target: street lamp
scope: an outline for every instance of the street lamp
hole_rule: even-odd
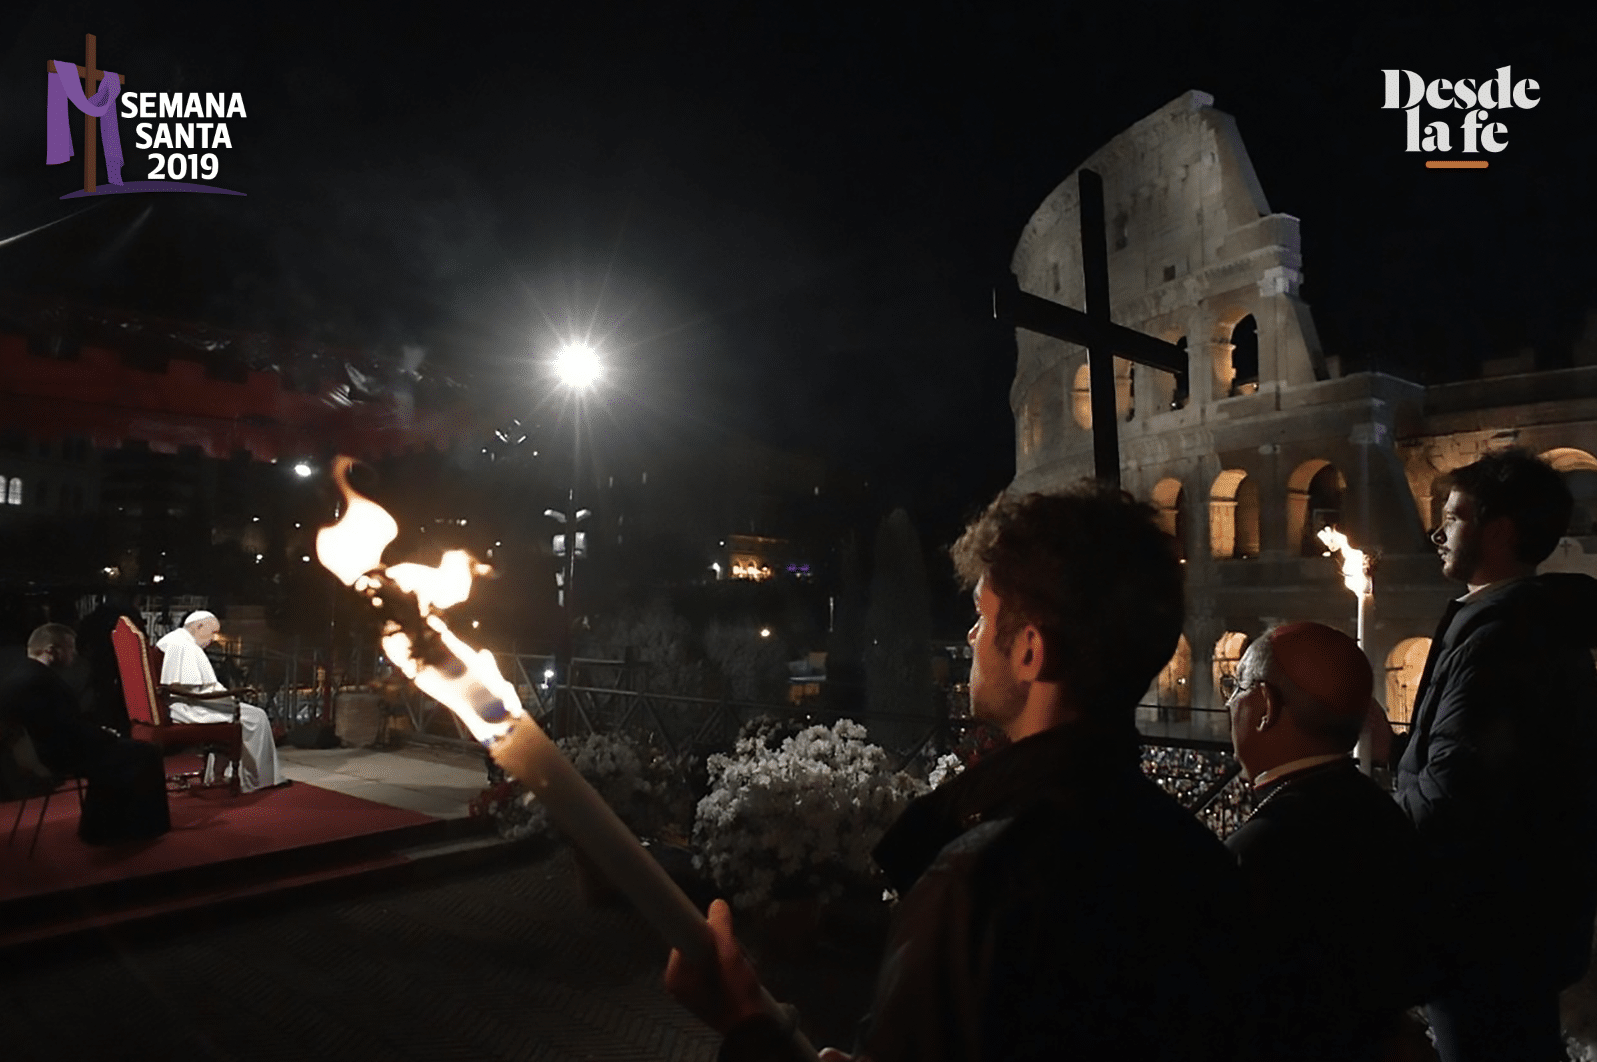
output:
[[[602,365],[596,351],[586,343],[572,341],[560,348],[555,357],[555,372],[563,384],[577,392],[585,391],[596,383],[602,371]]]
[[[574,597],[574,579],[578,537],[577,524],[588,512],[577,508],[576,490],[580,473],[581,403],[586,394],[599,381],[603,366],[596,351],[585,342],[573,341],[565,344],[556,353],[553,366],[556,377],[574,398],[572,473],[565,512],[558,515],[559,522],[565,524],[564,576],[561,597],[564,616],[557,665],[558,683],[555,706],[555,730],[558,737],[570,733],[572,698],[575,612]],[[546,510],[545,515],[556,519],[554,510]]]

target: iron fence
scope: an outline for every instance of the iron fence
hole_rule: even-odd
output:
[[[374,651],[353,650],[343,654],[331,653],[324,648],[295,645],[283,650],[257,646],[238,648],[210,648],[208,652],[222,684],[229,687],[249,687],[256,691],[250,701],[263,709],[276,727],[291,728],[305,723],[332,719],[334,699],[340,690],[369,689],[381,678],[381,657]]]
[[[580,658],[574,661],[570,734],[629,732],[669,755],[727,752],[744,726],[763,717],[794,730],[813,724],[831,725],[846,717],[861,723],[889,753],[893,769],[924,768],[971,737],[976,723],[967,716],[929,717],[907,713],[865,713],[823,703],[775,704],[669,694],[634,687],[643,684],[644,670],[626,661]],[[261,691],[258,701],[275,723],[288,727],[331,717],[338,693],[353,690],[378,693],[388,717],[404,717],[410,732],[430,740],[472,748],[477,744],[453,713],[395,673],[377,653],[352,653],[335,660],[320,650],[296,649],[285,651],[257,650],[218,654],[218,671],[228,685],[250,685]],[[1231,752],[1228,717],[1224,709],[1180,709],[1148,704],[1136,708],[1144,771],[1222,837],[1244,821],[1251,810],[1251,793]],[[495,659],[526,710],[556,737],[554,727],[554,660],[548,655],[501,653]]]

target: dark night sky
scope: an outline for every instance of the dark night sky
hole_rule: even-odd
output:
[[[485,381],[513,379],[569,329],[592,327],[622,370],[615,420],[715,423],[854,462],[882,487],[882,504],[905,502],[936,529],[989,495],[1012,473],[1011,344],[988,321],[988,291],[1031,211],[1084,157],[1129,124],[1191,88],[1207,90],[1238,122],[1273,209],[1303,218],[1306,287],[1326,348],[1350,362],[1439,379],[1529,343],[1551,364],[1566,357],[1597,297],[1593,290],[1594,16],[1555,17],[1526,3],[1387,13],[1387,5],[1127,5],[913,4],[539,4],[501,15],[472,15],[470,5],[261,5],[262,13],[130,4],[11,4],[0,39],[0,240],[83,209],[56,197],[76,186],[77,164],[43,166],[44,59],[81,56],[83,32],[99,34],[101,64],[127,72],[129,89],[243,92],[250,116],[234,123],[219,182],[249,196],[124,196],[0,249],[0,288],[100,299],[113,305],[396,349],[403,342],[466,358]],[[1402,151],[1403,115],[1379,109],[1382,67],[1415,68],[1427,77],[1486,77],[1503,63],[1541,83],[1543,105],[1509,114],[1510,146],[1485,172],[1428,172]],[[146,166],[125,129],[131,179]]]

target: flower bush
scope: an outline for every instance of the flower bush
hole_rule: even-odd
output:
[[[927,778],[927,784],[929,788],[935,789],[945,781],[960,773],[964,770],[965,764],[956,753],[949,752],[939,757],[932,765]]]
[[[491,768],[490,779],[497,777],[469,806],[469,814],[473,817],[487,817],[493,819],[497,831],[502,838],[513,841],[531,837],[548,835],[550,826],[546,809],[519,782],[504,776],[496,765]]]
[[[865,727],[844,719],[833,726],[811,726],[769,747],[756,734],[739,740],[732,755],[712,755],[707,762],[711,790],[698,804],[693,837],[698,850],[695,862],[740,909],[769,908],[777,901],[805,896],[835,898],[849,888],[870,887],[874,871],[869,852],[910,799],[925,789],[924,783],[888,768],[885,750],[866,741]]]
[[[790,714],[774,714],[766,713],[749,718],[740,727],[736,739],[738,743],[750,738],[763,748],[773,750],[778,749],[782,742],[807,728],[806,720]]]
[[[643,836],[685,835],[692,817],[693,793],[688,783],[692,776],[692,757],[668,757],[645,741],[626,734],[589,734],[557,739],[557,747],[630,829]],[[514,840],[552,831],[547,811],[530,791],[495,769],[490,786],[471,804],[472,815],[493,817],[501,836]]]

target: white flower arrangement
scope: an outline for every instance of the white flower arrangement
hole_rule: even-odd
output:
[[[629,827],[641,833],[651,833],[666,797],[667,783],[660,776],[669,773],[653,749],[641,749],[626,735],[592,733],[558,739],[556,745],[580,774]],[[545,806],[512,778],[490,788],[479,798],[480,812],[495,818],[500,835],[510,841],[553,832]]]
[[[942,755],[934,762],[928,775],[927,783],[929,788],[935,789],[946,781],[964,770],[964,763],[957,754],[950,752]]]
[[[652,786],[645,780],[643,759],[630,740],[615,734],[591,733],[584,735],[560,738],[555,743],[580,775],[592,785],[610,806],[620,814],[639,796],[648,796]]]
[[[775,901],[802,896],[838,897],[847,886],[869,884],[874,871],[869,854],[887,827],[926,785],[903,773],[888,770],[886,751],[866,741],[866,728],[850,720],[841,720],[834,727],[812,726],[784,740],[778,748],[767,748],[757,737],[739,740],[732,755],[712,755],[708,762],[710,791],[699,803],[694,827],[695,867],[705,871],[739,909],[769,908]]]

